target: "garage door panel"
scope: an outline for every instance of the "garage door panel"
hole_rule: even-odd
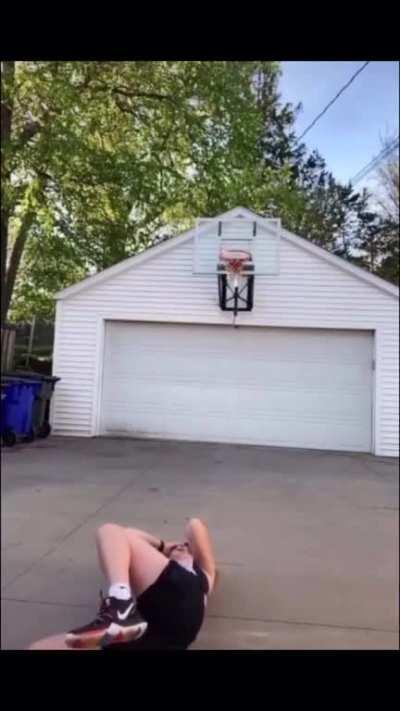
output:
[[[204,387],[201,400],[198,399],[198,387],[187,388],[177,387],[172,396],[167,388],[159,388],[138,389],[134,394],[134,398],[140,401],[140,410],[132,413],[132,404],[121,397],[104,402],[108,412],[124,411],[130,422],[139,425],[144,414],[170,415],[171,417],[179,412],[186,417],[224,417],[229,415],[239,420],[261,418],[267,423],[272,419],[293,422],[307,421],[316,422],[323,420],[335,424],[357,424],[359,417],[359,408],[352,398],[344,394],[342,403],[339,405],[336,398],[327,393],[303,394],[301,401],[293,403],[293,395],[292,391],[268,393],[268,403],[265,391],[255,393],[253,398],[248,394],[240,399],[233,394],[226,394],[219,403],[215,402],[211,410],[206,396],[217,399],[218,390]],[[193,398],[197,398],[196,411],[193,412]],[[365,404],[369,405],[369,398],[365,398]]]
[[[244,392],[237,400],[237,405],[242,411],[246,410],[246,414],[250,416],[259,410],[269,415],[281,415],[300,417],[310,415],[317,419],[322,416],[330,417],[352,415],[358,418],[362,403],[368,407],[370,403],[369,393],[357,391],[350,393],[346,390],[342,392],[340,398],[327,389],[321,389],[311,392],[299,389],[297,393],[290,389],[278,389],[272,390],[263,390],[252,393]]]
[[[252,385],[270,387],[283,387],[288,386],[300,389],[332,387],[332,382],[338,387],[351,387],[366,386],[369,391],[369,386],[365,382],[365,371],[359,364],[338,364],[334,365],[301,363],[297,362],[289,363],[285,361],[272,363],[268,362],[252,363],[247,365],[242,361],[240,370],[238,374],[238,386],[242,389]]]
[[[106,326],[101,424],[101,433],[228,442],[237,442],[314,448],[371,451],[372,361],[373,338],[371,333],[304,329],[240,328],[183,325],[110,322]]]
[[[222,383],[231,383],[235,378],[235,387],[241,390],[251,387],[259,389],[261,387],[282,387],[287,386],[302,390],[312,387],[319,387],[335,385],[342,388],[364,386],[369,390],[369,386],[365,381],[365,374],[359,364],[316,367],[307,363],[270,362],[262,361],[255,363],[249,359],[249,363],[242,359],[236,363],[224,360],[208,362],[206,356],[194,366],[193,357],[199,358],[193,353],[185,360],[178,356],[175,362],[162,364],[149,358],[142,362],[138,360],[113,375],[115,383],[130,382],[134,378],[148,381],[155,380],[176,382],[178,372],[180,381],[193,382],[194,379],[199,382],[205,383],[210,380]]]
[[[168,383],[148,383],[139,386],[132,391],[132,399],[140,404],[140,409],[132,412],[132,402],[127,403],[126,398],[120,397],[104,401],[109,411],[124,407],[129,412],[133,422],[141,419],[141,414],[147,411],[154,414],[165,412],[172,415],[178,409],[186,415],[196,415],[212,416],[217,413],[223,415],[237,407],[237,395],[234,391],[224,393],[223,399],[220,399],[220,390],[214,386],[206,386],[202,383],[178,384],[172,390]],[[201,397],[198,396],[201,387]],[[210,409],[210,402],[214,403]]]
[[[202,416],[196,416],[192,417],[192,423],[198,434],[198,438],[206,441],[215,442],[227,441],[255,444],[266,443],[271,446],[289,446],[302,448],[331,449],[330,443],[332,424],[313,420],[309,422],[305,420],[291,423],[285,418],[276,418],[266,421],[264,417],[256,417],[250,422],[245,418],[233,418],[225,417],[223,423],[217,411],[208,416],[208,427],[204,432],[204,420]],[[132,432],[132,424],[129,418],[124,420],[118,418],[115,424],[115,433],[134,435],[140,437],[155,437],[166,438],[175,436],[179,432],[179,439],[193,439],[193,435],[185,431],[186,414],[175,414],[155,415],[151,413],[143,413],[139,423]],[[352,428],[350,437],[347,423],[337,423],[334,449],[352,451],[364,451],[365,439],[363,428],[359,425]],[[295,423],[296,427],[292,429]]]
[[[221,388],[216,385],[206,384],[199,381],[175,384],[173,391],[169,382],[149,380],[131,390],[131,399],[126,400],[126,391],[103,401],[109,411],[115,407],[126,406],[133,417],[138,416],[145,408],[165,409],[169,412],[171,407],[186,406],[193,415],[200,411],[210,415],[218,408],[224,412],[240,408],[242,413],[250,417],[259,410],[267,415],[280,414],[294,415],[298,417],[311,413],[317,418],[323,414],[345,416],[348,412],[358,416],[361,406],[370,407],[370,394],[367,390],[353,389],[334,393],[328,388],[317,388],[312,392],[302,387],[285,388],[280,386],[258,388],[254,387],[253,391],[242,389],[221,392]],[[133,402],[140,403],[140,409],[132,408]],[[201,388],[201,397],[198,395]]]

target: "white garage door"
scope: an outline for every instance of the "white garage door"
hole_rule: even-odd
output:
[[[106,323],[100,434],[244,443],[338,450],[371,451],[373,337],[371,332],[306,329],[246,328],[117,322]]]

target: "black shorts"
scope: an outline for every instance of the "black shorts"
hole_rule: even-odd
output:
[[[148,628],[144,636],[135,642],[111,645],[107,649],[107,651],[121,650],[128,651],[151,649],[174,649],[178,650],[187,649],[197,636],[204,618],[205,604],[205,596],[208,592],[208,581],[206,575],[198,566],[194,565],[196,575],[188,571],[175,561],[170,561],[155,582],[139,596],[137,602],[138,610],[148,624]]]

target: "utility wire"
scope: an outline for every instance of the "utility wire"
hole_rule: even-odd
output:
[[[380,162],[396,149],[399,145],[399,136],[390,143],[382,149],[382,151],[360,170],[350,181],[353,186],[366,176],[370,171],[377,167]]]
[[[298,143],[311,129],[317,122],[327,111],[339,97],[350,85],[355,79],[366,67],[370,62],[366,61],[355,73],[350,79],[339,91],[323,110],[312,122],[303,132],[297,140]]]
[[[372,170],[378,166],[381,161],[385,158],[399,146],[399,142],[398,141],[386,149],[369,163],[358,173],[354,177],[351,181],[353,185],[360,181],[363,178]]]

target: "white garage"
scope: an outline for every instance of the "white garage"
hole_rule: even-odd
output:
[[[54,370],[61,379],[53,402],[52,419],[54,433],[65,435],[148,437],[364,452],[398,457],[398,288],[334,256],[274,224],[270,233],[268,221],[241,207],[207,221],[203,219],[199,227],[117,265],[58,294]],[[221,309],[213,258],[221,225],[230,239],[242,239],[248,224],[260,240],[254,251],[258,265],[264,260],[264,268],[255,270],[252,310],[237,312],[234,328],[231,313]],[[199,267],[199,245],[206,248],[204,268]]]

